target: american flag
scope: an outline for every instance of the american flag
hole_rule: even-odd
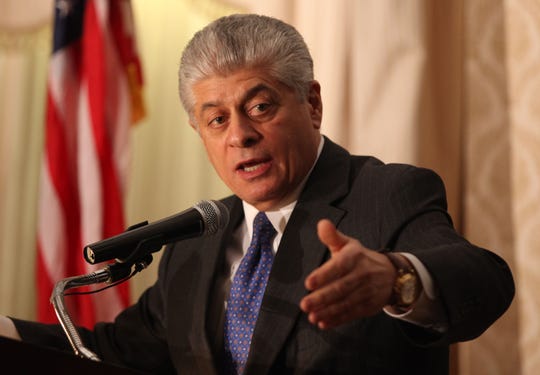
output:
[[[53,50],[48,71],[45,139],[40,186],[39,205],[37,274],[38,292],[38,320],[45,322],[57,322],[56,316],[49,301],[54,284],[63,278],[85,274],[97,269],[84,261],[82,249],[84,245],[125,231],[123,201],[130,159],[130,126],[144,116],[141,91],[142,87],[142,76],[136,48],[130,0],[56,0],[55,9]],[[91,295],[67,296],[66,301],[70,315],[77,324],[90,327],[97,321],[111,321],[122,308],[129,304],[128,282]]]

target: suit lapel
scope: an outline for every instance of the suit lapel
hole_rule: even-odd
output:
[[[326,247],[318,240],[316,226],[320,219],[327,218],[337,224],[346,213],[331,204],[345,195],[348,190],[349,161],[347,152],[326,139],[323,151],[303,191],[287,225],[275,259],[253,336],[250,355],[245,373],[262,374],[272,366],[301,313],[299,303],[302,297],[307,293],[304,287],[304,281],[311,271],[322,263],[327,253]]]
[[[225,229],[214,236],[206,238],[197,251],[205,255],[200,257],[203,266],[199,267],[201,274],[199,280],[201,293],[196,293],[192,302],[196,308],[189,330],[189,340],[197,365],[196,373],[215,374],[216,354],[221,355],[220,339],[214,346],[209,343],[209,336],[214,343],[217,337],[221,337],[221,331],[222,327],[219,322],[223,308],[223,296],[217,288],[224,285],[221,278],[226,276],[223,271],[226,247],[233,231],[243,217],[243,211],[240,200],[235,197],[231,197],[223,202],[229,207],[230,216],[229,223]]]

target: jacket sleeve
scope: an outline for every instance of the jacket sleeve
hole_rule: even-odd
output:
[[[412,253],[423,263],[433,279],[448,318],[448,331],[437,342],[450,343],[474,339],[480,335],[506,311],[514,297],[515,289],[512,274],[507,263],[493,252],[474,245],[457,233],[446,210],[446,197],[443,183],[437,174],[430,170],[404,166],[401,174],[389,184],[388,207],[382,212],[392,212],[385,221],[388,235],[386,239],[388,246],[394,250]]]

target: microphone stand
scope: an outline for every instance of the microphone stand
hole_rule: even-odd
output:
[[[106,283],[110,284],[121,281],[125,281],[129,277],[147,267],[152,262],[152,255],[146,255],[140,260],[128,262],[122,262],[118,261],[104,268],[88,274],[66,278],[59,281],[55,284],[50,300],[53,306],[58,319],[74,351],[77,356],[95,361],[100,361],[99,357],[89,349],[84,346],[76,327],[72,321],[65,305],[64,300],[65,291],[74,288],[101,283]]]

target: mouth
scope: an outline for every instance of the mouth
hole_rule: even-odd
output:
[[[245,177],[253,178],[261,175],[269,169],[271,165],[271,159],[253,159],[251,160],[245,161],[238,164],[236,168],[236,171]]]
[[[245,172],[253,172],[262,167],[263,167],[264,163],[257,163],[253,164],[249,163],[251,164],[242,164],[240,167],[241,170]]]

